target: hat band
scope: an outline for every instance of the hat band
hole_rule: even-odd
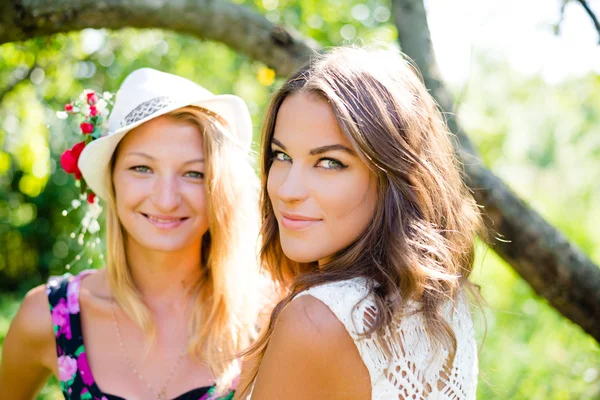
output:
[[[150,116],[167,107],[176,103],[177,102],[174,98],[167,96],[163,96],[161,97],[157,97],[142,103],[135,108],[122,120],[120,124],[120,128],[133,124]]]

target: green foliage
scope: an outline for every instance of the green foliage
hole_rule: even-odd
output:
[[[21,78],[35,65],[39,68],[0,101],[0,312],[0,346],[24,291],[63,271],[81,253],[83,259],[74,265],[75,271],[89,267],[84,260],[92,258],[92,267],[101,267],[101,248],[84,250],[68,235],[76,230],[82,216],[78,209],[63,218],[62,213],[76,196],[73,178],[64,173],[57,162],[62,152],[77,141],[78,123],[56,119],[55,112],[86,88],[114,92],[127,74],[144,65],[188,77],[216,93],[235,93],[246,100],[252,113],[256,138],[268,97],[280,82],[269,68],[222,45],[163,31],[126,29],[116,32],[90,30],[0,46],[0,89]],[[474,62],[472,77],[458,113],[465,130],[476,143],[487,164],[537,210],[596,261],[600,262],[600,124],[600,78],[591,75],[551,86],[535,76],[520,76],[502,63],[481,58]],[[600,350],[597,343],[540,299],[494,252],[482,250],[473,275],[490,307],[484,307],[488,330],[480,354],[479,399],[591,399],[600,397]],[[235,1],[265,14],[273,22],[288,25],[326,46],[348,43],[394,43],[396,31],[391,23],[389,3],[376,0],[359,1],[240,0]],[[54,379],[39,397],[44,400],[57,398],[58,387]],[[486,331],[481,320],[477,328],[481,340]]]
[[[600,264],[600,191],[597,183],[600,178],[600,82],[593,74],[551,86],[535,76],[520,76],[504,64],[483,58],[476,61],[464,102],[458,112],[462,124],[476,144],[486,162],[509,186],[596,262]],[[482,294],[490,306],[486,311],[488,330],[480,356],[481,376],[478,393],[480,398],[517,399],[592,399],[600,397],[600,348],[596,342],[537,296],[527,284],[505,263],[491,251],[482,252],[472,279],[482,285]]]

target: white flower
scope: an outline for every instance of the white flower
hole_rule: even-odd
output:
[[[68,114],[66,112],[62,111],[57,111],[56,114],[57,118],[63,120],[67,118],[68,116]]]
[[[100,230],[100,226],[97,220],[96,219],[92,219],[90,223],[88,228],[88,232],[92,233],[90,234],[94,234],[96,233]]]
[[[95,92],[91,89],[85,89],[81,94],[79,97],[79,100],[84,103],[87,103],[87,94],[90,93]]]
[[[103,98],[107,100],[108,100],[112,99],[113,95],[109,92],[104,92],[103,94]]]
[[[72,200],[71,205],[74,209],[76,209],[80,207],[81,203],[81,201],[74,199],[76,200]]]
[[[90,106],[86,104],[82,107],[82,113],[86,116],[88,116],[90,112]]]
[[[89,226],[92,219],[92,218],[89,211],[88,211],[83,218],[81,224],[85,229],[88,229]]]
[[[101,99],[97,102],[96,107],[99,113],[103,113],[105,110],[108,104],[106,100],[102,99]]]
[[[98,219],[103,210],[98,201],[98,197],[96,196],[95,200],[94,198],[94,203],[90,204],[88,209],[90,214],[93,219]]]

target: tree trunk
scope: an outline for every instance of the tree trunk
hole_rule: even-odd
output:
[[[455,115],[451,96],[441,80],[432,46],[423,0],[392,0],[394,20],[398,30],[399,41],[403,52],[413,59],[419,68],[427,86],[442,108],[447,114],[448,124],[458,138],[456,149],[465,167],[466,180],[479,204],[484,205],[485,214],[492,223],[491,236],[500,235],[503,239],[494,241],[493,249],[529,283],[536,293],[548,300],[550,304],[600,342],[600,269],[586,255],[512,192],[502,180],[485,168],[468,137],[464,133]]]
[[[474,147],[452,114],[453,106],[451,97],[439,77],[422,0],[393,0],[394,15],[403,51],[415,60],[423,75],[426,84],[444,111],[449,113],[449,127],[458,137],[455,148],[465,167],[465,178],[489,220],[493,221],[492,229],[507,240],[498,242],[494,248],[534,289],[539,295],[547,299],[558,311],[581,327],[600,343],[600,269],[560,233],[521,200],[497,177],[483,165]],[[308,59],[320,47],[310,39],[302,38],[294,32],[271,23],[261,15],[241,6],[221,0],[79,0],[5,0],[0,6],[0,43],[23,40],[38,36],[89,28],[159,28],[191,34],[198,37],[225,43],[233,49],[265,63],[281,75],[287,75]]]

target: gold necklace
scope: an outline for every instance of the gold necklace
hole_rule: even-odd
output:
[[[155,395],[157,400],[168,400],[166,392],[168,385],[173,376],[180,365],[182,360],[186,353],[185,349],[181,354],[175,365],[173,366],[167,379],[162,387],[159,391],[155,390],[138,371],[135,367],[124,345],[119,326],[117,320],[115,310],[115,304],[114,299],[111,303],[111,309],[113,318],[113,322],[115,326],[120,346],[123,353],[128,363],[129,367],[136,375],[141,382],[146,385],[149,390]]]

